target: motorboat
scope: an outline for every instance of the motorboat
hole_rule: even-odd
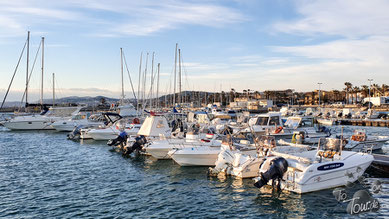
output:
[[[219,154],[214,168],[209,168],[209,175],[216,176],[220,174],[229,175],[239,178],[250,178],[257,177],[259,173],[259,169],[260,165],[264,162],[266,157],[272,157],[272,150],[282,151],[286,153],[293,152],[298,153],[304,151],[309,150],[310,147],[306,145],[297,145],[297,144],[286,146],[277,146],[275,138],[271,136],[261,136],[255,139],[255,145],[257,150],[250,153],[245,153],[238,149],[233,147],[228,147],[222,144],[222,150]]]
[[[84,107],[51,107],[45,114],[41,115],[37,115],[17,116],[4,122],[3,125],[9,129],[14,130],[46,130],[55,129],[51,125],[55,122],[61,120],[68,119],[77,114]]]
[[[93,131],[99,129],[105,129],[110,127],[118,121],[123,118],[120,114],[112,112],[107,112],[102,114],[105,119],[105,120],[104,124],[97,127],[90,127],[84,126],[86,127],[81,127],[80,132],[80,138],[83,139],[93,139],[92,135],[89,134],[90,131]],[[109,140],[108,138],[107,140]]]
[[[106,140],[108,140],[116,138],[120,132],[120,129],[123,128],[128,135],[136,135],[140,129],[141,125],[139,119],[130,115],[128,111],[133,112],[132,107],[128,107],[133,105],[124,105],[127,106],[121,109],[120,114],[111,112],[103,113],[107,123],[103,125],[96,128],[85,128],[81,129],[81,133],[80,138],[83,139]]]
[[[174,149],[182,149],[188,147],[210,146],[214,146],[216,147],[221,145],[221,140],[219,139],[217,134],[211,133],[199,133],[199,131],[193,131],[191,130],[184,135],[186,136],[181,138],[173,137],[167,138],[163,137],[155,141],[153,141],[145,148],[147,153],[154,157],[158,159],[171,159],[168,153]]]
[[[278,112],[271,112],[264,114],[260,114],[254,117],[249,119],[248,124],[249,128],[248,126],[244,131],[250,133],[254,133],[258,135],[262,135],[266,133],[267,129],[270,129],[276,127],[282,127],[283,123],[281,118],[281,114]]]
[[[389,136],[375,136],[367,135],[366,131],[364,130],[355,130],[354,133],[348,140],[344,147],[345,150],[362,151],[369,151],[380,150],[385,143],[385,142],[389,141]]]
[[[120,133],[122,129],[128,134],[126,135],[137,135],[142,125],[138,123],[133,122],[134,120],[121,119],[113,124],[113,125],[103,128],[92,129],[88,131],[87,132],[87,136],[92,138],[92,139],[97,141],[102,140],[108,140],[116,138]]]
[[[108,145],[116,147],[116,149],[123,152],[123,154],[128,155],[135,151],[141,152],[142,153],[146,152],[145,149],[148,145],[152,144],[152,142],[165,139],[173,134],[171,129],[165,116],[163,115],[158,115],[152,112],[145,120],[137,133],[133,135],[126,133],[128,131],[120,127],[119,130],[120,131],[117,137],[107,142]],[[179,126],[174,126],[180,130]]]
[[[323,126],[316,129],[314,121],[314,117],[310,116],[292,116],[287,119],[283,126],[274,126],[267,128],[265,134],[276,138],[276,140],[281,139],[293,139],[296,134],[297,133],[301,134],[303,138],[308,139],[317,143],[318,139],[324,137],[329,137],[331,134],[329,129]]]
[[[70,119],[65,120],[61,120],[54,122],[51,126],[57,130],[58,131],[65,131],[69,132],[73,130],[74,128],[79,126],[86,127],[98,127],[104,125],[105,120],[103,116],[101,115],[100,115],[99,115],[77,114]]]
[[[222,150],[223,145],[230,147],[231,143],[230,137],[226,137],[219,146],[213,145],[206,146],[202,146],[186,147],[181,149],[177,148],[172,150],[168,153],[171,158],[177,163],[181,166],[215,166],[219,154]],[[232,147],[239,147],[239,150],[247,154],[250,153],[255,153],[256,148],[250,141],[246,140],[239,140],[239,143],[235,143]]]
[[[284,159],[287,162],[277,166],[275,161],[270,159],[262,164],[259,171],[259,177],[255,179],[257,188],[267,184],[274,184],[274,178],[272,174],[281,174],[282,180],[278,181],[281,188],[290,191],[298,193],[304,193],[317,191],[346,185],[346,184],[355,182],[361,176],[374,160],[373,156],[366,153],[342,150],[342,140],[334,138],[322,138],[319,142],[316,150],[311,150],[295,153],[286,153],[273,151],[272,153],[275,157]]]
[[[330,126],[335,125],[337,121],[336,119],[328,118],[317,118],[316,121],[320,124],[326,126]]]

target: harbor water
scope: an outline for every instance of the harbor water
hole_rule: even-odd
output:
[[[280,193],[272,191],[269,187],[258,189],[253,186],[253,181],[249,179],[242,180],[229,177],[207,177],[207,168],[200,167],[180,167],[171,160],[156,160],[150,157],[140,156],[124,157],[107,146],[105,142],[88,141],[74,142],[66,139],[66,134],[53,131],[10,131],[0,126],[0,218],[116,218],[281,218],[371,218],[389,218],[389,178],[366,177],[365,181],[366,185],[358,184],[346,189],[350,198],[354,192],[369,186],[376,180],[381,180],[382,190],[373,196],[380,202],[380,211],[352,216],[346,212],[347,204],[338,202],[334,197],[332,189],[301,195],[284,191]],[[369,127],[366,132],[377,135],[389,135],[389,129]],[[389,154],[389,145],[385,145],[382,152]],[[347,127],[343,131],[351,133],[354,127]],[[338,132],[341,127],[334,127]]]

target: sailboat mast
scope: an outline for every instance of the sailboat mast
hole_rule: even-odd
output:
[[[173,93],[173,108],[176,104],[176,100],[175,98],[176,92],[176,75],[177,59],[177,55],[178,43],[176,43],[175,56],[174,74]]]
[[[220,106],[222,106],[222,84],[220,84]]]
[[[160,63],[158,63],[158,67],[157,78],[157,84],[156,99],[157,97],[156,103],[156,107],[158,110],[159,106],[159,85],[160,69]]]
[[[53,80],[53,107],[54,109],[55,101],[55,75],[53,72],[52,76]]]
[[[26,106],[28,103],[28,86],[29,70],[29,52],[30,36],[30,31],[28,31],[27,42],[27,60],[26,64],[27,62],[26,67]]]
[[[152,63],[151,76],[150,91],[150,109],[152,109],[153,103],[153,92],[154,76],[154,58],[155,52],[153,52],[152,57]]]
[[[181,83],[181,51],[182,50],[178,49],[179,59],[178,57],[179,72],[179,97],[178,95],[179,100],[178,101],[180,105],[182,103],[181,88],[182,84]]]
[[[121,104],[123,104],[124,100],[124,85],[123,70],[123,53],[122,48],[120,48],[121,62],[121,77],[122,93],[121,100]]]
[[[145,70],[144,74],[143,83],[143,99],[142,101],[143,109],[145,109],[146,99],[145,101],[146,95],[146,83],[147,75],[148,59],[149,53],[147,53],[146,58]]]
[[[142,58],[143,52],[141,52],[140,61],[139,67],[139,71],[138,86],[138,94],[137,105],[138,115],[139,113],[139,107],[140,91],[141,78]]]
[[[46,38],[42,37],[42,55],[41,53],[42,57],[41,70],[41,86],[40,99],[40,103],[42,107],[43,105],[43,91],[44,75],[44,39]]]

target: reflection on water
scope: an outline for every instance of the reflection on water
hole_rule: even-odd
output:
[[[301,195],[285,191],[277,192],[266,186],[260,189],[255,188],[251,179],[239,179],[224,176],[210,177],[206,175],[207,167],[181,167],[170,160],[158,160],[144,156],[124,157],[110,149],[104,141],[100,142],[90,141],[77,142],[66,140],[66,133],[59,133],[52,131],[24,132],[12,132],[2,128],[0,134],[0,217],[93,217],[103,216],[112,217],[155,217],[159,218],[182,217],[198,218],[200,217],[261,218],[337,218],[352,217],[346,213],[347,203],[338,203],[330,190]],[[389,217],[389,179],[380,179],[382,183],[382,192],[373,195],[381,202],[381,210],[377,213],[365,214],[360,217]],[[358,184],[351,188],[345,188],[349,196],[364,187]],[[367,129],[369,133],[389,134],[389,129],[373,129]],[[377,179],[366,179],[366,186],[370,185]],[[352,128],[345,128],[345,132],[352,132]]]

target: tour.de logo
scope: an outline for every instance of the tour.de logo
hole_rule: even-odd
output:
[[[338,202],[347,203],[347,213],[354,215],[369,212],[377,212],[380,208],[380,204],[378,200],[372,197],[373,196],[369,193],[369,189],[373,193],[378,194],[381,190],[381,182],[378,180],[374,181],[372,185],[369,188],[364,182],[364,177],[359,177],[358,180],[365,189],[359,190],[355,192],[351,198],[346,194],[346,189],[342,188],[337,188],[333,190],[333,194],[335,198]],[[354,186],[354,183],[348,182],[346,186],[350,188]]]

